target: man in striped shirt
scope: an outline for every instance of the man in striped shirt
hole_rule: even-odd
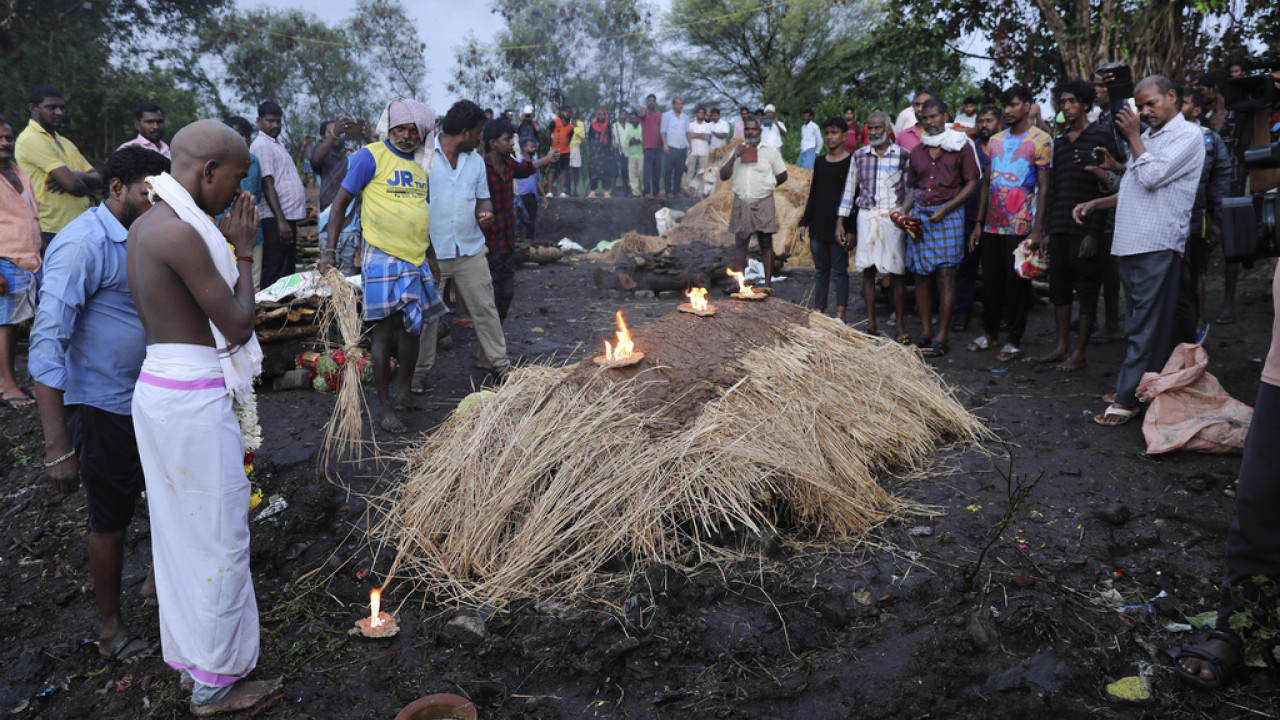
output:
[[[1191,279],[1185,253],[1189,224],[1205,156],[1201,130],[1181,117],[1179,96],[1170,78],[1154,74],[1139,82],[1134,95],[1139,114],[1125,107],[1115,118],[1115,124],[1130,144],[1131,154],[1118,194],[1078,205],[1074,212],[1077,223],[1093,211],[1116,207],[1115,237],[1111,251],[1118,259],[1127,305],[1126,318],[1127,352],[1117,377],[1116,395],[1110,406],[1093,420],[1102,426],[1120,426],[1141,412],[1136,390],[1144,373],[1162,366],[1176,342],[1194,337],[1194,295],[1181,290]],[[1150,129],[1143,133],[1139,121],[1146,122]]]
[[[296,270],[296,224],[306,218],[305,190],[294,161],[279,139],[283,124],[281,107],[273,101],[265,101],[259,107],[258,126],[260,131],[250,147],[250,152],[260,158],[263,194],[257,204],[264,241],[261,277],[261,287],[268,287],[280,278],[293,274]]]

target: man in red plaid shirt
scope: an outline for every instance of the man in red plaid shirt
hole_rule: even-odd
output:
[[[516,161],[512,156],[515,128],[506,119],[497,119],[486,123],[482,135],[485,148],[484,157],[488,183],[495,218],[491,227],[483,228],[488,252],[487,256],[494,289],[495,302],[500,319],[505,320],[514,295],[515,204],[514,179],[531,176],[540,168],[558,160],[560,153],[553,149],[541,159]],[[482,356],[477,355],[478,361],[483,362]]]

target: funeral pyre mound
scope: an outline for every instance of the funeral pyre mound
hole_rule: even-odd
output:
[[[528,366],[515,372],[500,391],[460,407],[446,423],[407,454],[404,481],[385,501],[375,537],[398,550],[390,574],[453,602],[499,606],[521,598],[580,593],[598,581],[600,568],[621,562],[642,569],[652,562],[690,564],[728,556],[707,540],[732,529],[836,541],[862,534],[884,519],[920,511],[886,492],[877,478],[920,469],[942,444],[978,441],[987,432],[932,371],[908,349],[781,300],[745,303],[724,299],[711,319],[675,311],[631,332],[644,360],[628,368],[602,369],[590,360],[566,367]]]

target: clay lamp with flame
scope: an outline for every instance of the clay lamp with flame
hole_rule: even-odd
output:
[[[730,268],[726,268],[726,273],[737,281],[739,286],[738,292],[732,293],[731,297],[738,300],[757,301],[762,301],[768,298],[772,291],[768,288],[755,288],[746,284],[744,273],[734,271]]]
[[[707,298],[708,289],[702,288],[691,288],[686,294],[690,299],[689,303],[679,305],[677,309],[682,312],[694,314],[701,317],[708,317],[716,315],[716,308],[708,303]]]
[[[627,326],[621,312],[617,310],[616,317],[618,328],[616,335],[617,345],[615,346],[605,341],[605,354],[594,358],[595,363],[606,369],[626,367],[637,363],[644,358],[644,354],[635,349]]]
[[[370,615],[359,619],[348,633],[361,635],[368,638],[387,638],[396,635],[399,629],[394,616],[380,610],[380,589],[375,588],[370,591]]]

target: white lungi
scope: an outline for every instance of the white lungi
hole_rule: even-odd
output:
[[[248,519],[250,487],[244,468],[244,443],[215,348],[183,344],[150,344],[132,400],[133,419],[146,485],[164,662],[191,675],[198,686],[228,687],[251,672],[257,663],[259,648],[258,611],[250,572]]]
[[[854,266],[860,272],[873,267],[879,272],[899,275],[905,274],[906,268],[905,264],[906,234],[891,221],[889,210],[859,208],[857,216],[857,243]]]

